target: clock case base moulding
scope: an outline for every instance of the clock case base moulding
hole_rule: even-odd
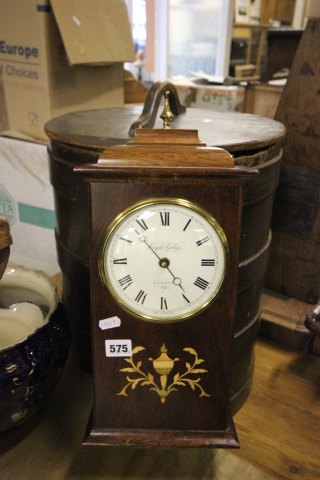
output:
[[[232,418],[230,424],[225,431],[193,430],[195,431],[177,430],[168,430],[170,431],[143,429],[99,429],[95,430],[90,419],[85,437],[83,441],[84,446],[102,445],[107,446],[125,446],[158,448],[193,447],[198,448],[202,447],[215,448],[239,448],[239,443]]]

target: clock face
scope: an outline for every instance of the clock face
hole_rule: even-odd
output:
[[[221,288],[226,271],[228,252],[227,240],[222,229],[214,218],[197,205],[186,200],[175,198],[153,198],[135,204],[118,215],[106,230],[101,246],[99,258],[99,268],[101,279],[117,302],[129,313],[145,320],[161,322],[172,322],[182,320],[195,315],[210,305]]]

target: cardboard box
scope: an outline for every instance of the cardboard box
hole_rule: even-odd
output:
[[[320,16],[320,7],[319,0],[309,0],[307,4],[306,15],[309,18],[319,18]]]
[[[284,89],[284,83],[281,85],[280,80],[277,80],[278,84],[270,82],[267,84],[252,84],[247,86],[246,92],[244,110],[245,113],[250,113],[267,117],[274,118],[280,99]],[[284,78],[281,82],[286,82]]]
[[[49,119],[71,111],[109,107],[123,106],[124,94],[123,61],[134,61],[134,49],[129,21],[124,0],[50,0],[23,0],[2,0],[0,4],[0,130],[21,133],[36,139],[47,141],[42,127]]]
[[[181,103],[188,107],[203,108],[211,108],[220,111],[243,111],[245,96],[245,88],[242,86],[223,86],[199,85],[189,82],[187,83],[175,83]]]
[[[54,230],[55,226],[55,219],[53,191],[50,183],[46,145],[10,138],[0,137],[0,162],[1,166],[0,187],[0,214],[5,216],[9,220],[11,233],[13,241],[9,261],[34,269],[40,269],[50,275],[57,273],[60,269],[57,260]]]
[[[212,108],[216,110],[223,111],[243,111],[244,102],[245,94],[245,88],[241,86],[213,86],[215,87],[207,86],[197,86],[196,91],[196,98],[193,106],[200,108]]]

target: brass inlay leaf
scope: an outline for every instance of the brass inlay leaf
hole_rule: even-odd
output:
[[[168,356],[166,346],[164,343],[160,350],[160,355],[155,359],[149,358],[152,363],[154,370],[159,377],[157,380],[152,373],[144,371],[141,360],[136,362],[132,357],[145,349],[146,347],[138,346],[133,349],[131,357],[123,359],[131,366],[120,369],[120,372],[135,374],[135,376],[126,376],[127,383],[117,395],[128,396],[128,390],[131,386],[132,391],[139,386],[141,387],[146,386],[157,394],[160,398],[161,403],[164,404],[169,394],[178,390],[178,387],[189,387],[194,391],[198,390],[199,397],[211,397],[201,385],[201,374],[209,372],[203,368],[197,367],[205,361],[201,359],[195,349],[187,347],[182,350],[188,353],[193,357],[192,362],[185,362],[185,370],[181,373],[177,372],[170,381],[170,375],[174,367],[175,362],[179,362],[179,358],[172,359]]]

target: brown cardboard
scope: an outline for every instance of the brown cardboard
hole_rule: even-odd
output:
[[[135,59],[134,54],[129,21],[125,3],[117,0],[81,0],[81,3],[77,0],[51,0],[51,4],[53,8],[55,17],[67,52],[68,59],[71,64],[94,64],[122,62]]]
[[[124,0],[116,0],[120,14],[113,17],[116,3],[112,0],[82,0],[78,2],[71,1],[66,2],[55,0],[51,3],[47,0],[24,0],[23,5],[20,0],[1,0],[0,5],[0,129],[3,133],[8,130],[31,137],[38,140],[47,141],[42,126],[51,118],[71,111],[122,106],[124,97],[123,60],[133,60],[133,44],[128,21],[124,21],[125,9]],[[74,12],[73,16],[86,25],[86,44],[84,34],[80,44],[77,38],[74,43],[68,32],[67,21],[62,22],[63,14],[62,3],[65,8],[67,20],[70,12]],[[78,45],[85,45],[83,58],[86,64],[82,65],[78,64],[79,60],[72,56],[67,57],[64,44],[58,28],[53,10],[56,6],[60,21],[59,30],[68,33],[66,42]],[[105,39],[104,30],[111,29],[112,24],[112,29],[119,28],[117,39],[102,52],[101,48],[98,58],[95,53],[98,48],[96,41],[100,34]],[[111,14],[103,16],[103,24],[100,23],[101,9]],[[72,4],[82,4],[78,9],[71,10]],[[88,23],[84,20],[83,11],[87,11]],[[70,64],[74,61],[77,65]]]
[[[307,9],[306,16],[309,18],[319,18],[320,16],[320,7],[319,0],[309,0],[308,4],[307,5]]]

